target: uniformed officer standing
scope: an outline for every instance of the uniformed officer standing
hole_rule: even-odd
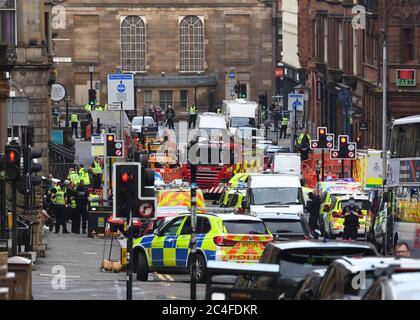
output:
[[[77,196],[76,200],[77,206],[78,221],[78,225],[76,225],[78,233],[80,233],[80,220],[82,223],[82,230],[83,234],[86,234],[87,222],[88,213],[87,209],[88,193],[87,189],[84,184],[84,180],[81,180],[76,190]]]
[[[84,180],[84,184],[85,186],[89,186],[90,184],[90,180],[89,173],[84,167],[81,163],[79,171],[79,183],[80,181],[80,180]]]
[[[78,122],[79,124],[78,115],[76,113],[72,113],[74,114],[71,114],[71,122],[72,130],[72,134],[73,136],[73,131],[77,139],[78,137]]]
[[[67,218],[66,211],[66,193],[63,188],[59,187],[61,188],[57,191],[56,191],[54,196],[52,199],[54,202],[55,208],[56,224],[55,229],[55,233],[59,233],[60,229],[60,226],[63,226],[63,234],[64,234],[68,233],[66,225]]]
[[[188,125],[188,129],[191,129],[191,125],[193,125],[193,129],[195,129],[196,125],[197,115],[197,109],[195,105],[192,105],[188,107],[189,117]]]
[[[76,185],[79,183],[79,176],[75,170],[74,168],[70,168],[69,171],[67,178],[69,180]]]
[[[346,240],[356,240],[358,235],[359,221],[360,218],[363,218],[362,212],[360,208],[356,205],[355,206],[355,201],[354,197],[350,197],[349,200],[349,205],[344,208],[342,212],[343,215],[345,219],[344,224],[343,238]]]
[[[71,232],[74,233],[80,233],[80,215],[78,214],[77,207],[76,199],[77,197],[75,184],[72,181],[66,191],[66,200],[69,205],[68,211],[70,220],[71,220]],[[77,225],[79,226],[77,229]]]
[[[288,138],[287,137],[287,129],[289,121],[287,117],[284,116],[282,119],[280,133],[280,139],[282,139],[283,133],[284,131],[284,139]]]

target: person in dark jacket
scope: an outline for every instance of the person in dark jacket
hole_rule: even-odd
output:
[[[310,192],[308,195],[311,201],[307,207],[306,208],[310,215],[309,218],[309,224],[312,234],[317,229],[320,211],[321,201],[320,197],[318,196],[316,192]]]
[[[80,182],[76,190],[77,197],[76,198],[77,210],[79,214],[78,221],[78,226],[76,227],[78,231],[79,234],[80,232],[80,223],[81,221],[81,225],[83,234],[86,234],[87,224],[88,213],[87,209],[88,203],[88,192],[87,188],[84,184],[84,180],[80,180]]]
[[[359,219],[363,217],[361,209],[356,205],[355,206],[355,201],[354,197],[350,197],[349,201],[349,205],[343,208],[342,214],[344,217],[344,225],[343,238],[346,240],[356,240],[358,235]]]
[[[167,121],[166,124],[170,130],[171,129],[174,130],[174,123],[173,121],[175,116],[175,112],[172,107],[171,105],[168,105],[166,112],[165,111],[166,121]]]

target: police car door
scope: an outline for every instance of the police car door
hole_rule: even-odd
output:
[[[155,267],[171,267],[175,266],[175,245],[176,241],[177,233],[180,227],[185,219],[185,216],[173,218],[166,226],[164,226],[161,230],[154,238],[151,245],[151,249],[152,265]]]

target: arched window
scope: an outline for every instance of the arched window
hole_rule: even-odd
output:
[[[134,16],[128,16],[121,22],[121,65],[124,72],[139,72],[146,71],[146,34],[145,23],[140,17]]]
[[[195,16],[186,16],[181,20],[179,25],[180,45],[180,70],[184,72],[194,72],[203,71],[204,67],[204,26],[202,21],[199,17]]]

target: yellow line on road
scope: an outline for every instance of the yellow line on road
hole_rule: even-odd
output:
[[[173,279],[170,275],[166,275],[168,280],[174,282],[175,281],[174,278]]]
[[[156,272],[154,274],[161,280],[165,281],[166,280],[164,276]]]

